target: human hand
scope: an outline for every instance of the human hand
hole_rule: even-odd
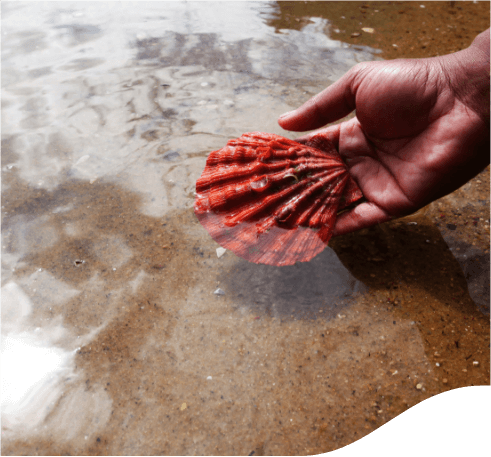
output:
[[[446,56],[427,59],[403,59],[381,62],[369,62],[358,64],[338,81],[297,109],[280,117],[279,125],[286,130],[305,131],[317,128],[344,117],[356,108],[355,118],[296,139],[306,144],[313,135],[325,136],[334,143],[367,201],[339,216],[334,231],[335,236],[363,228],[411,213],[431,202],[457,189],[489,165],[489,30],[477,37],[468,49]]]

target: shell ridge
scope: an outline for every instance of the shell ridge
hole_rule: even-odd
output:
[[[253,193],[259,194],[264,193],[276,185],[281,185],[288,181],[289,175],[293,176],[294,169],[287,169],[285,174],[283,170],[268,176],[264,175],[258,176],[255,179],[246,181],[222,183],[220,178],[213,189],[208,189],[201,183],[195,187],[197,192],[201,192],[208,197],[210,208],[214,210],[222,210],[224,206],[229,206],[235,201],[244,198],[244,202],[239,207],[250,204],[250,200],[255,198],[252,194],[246,199],[248,193],[252,190]],[[314,174],[308,179],[312,181],[330,172],[325,170]],[[266,180],[263,186],[254,187],[252,183],[257,183],[263,180]],[[310,182],[308,180],[302,180],[302,184],[306,185]],[[292,191],[297,189],[295,187]]]
[[[342,168],[341,164],[327,162],[311,165],[305,162],[305,160],[300,159],[298,160],[285,160],[271,163],[253,162],[246,165],[224,167],[216,166],[203,173],[201,177],[197,180],[196,189],[199,193],[208,189],[213,185],[224,184],[228,183],[234,184],[246,179],[255,174],[273,172],[277,170],[281,170],[288,168],[288,172],[297,173],[302,172],[308,169],[310,171],[323,170],[328,167],[335,168]]]
[[[293,195],[290,199],[275,210],[272,215],[268,216],[263,222],[256,225],[258,233],[261,233],[268,229],[272,226],[279,223],[285,223],[292,215],[295,221],[294,215],[301,206],[303,202],[314,194],[322,189],[322,181],[315,183],[316,180],[320,179],[324,176],[329,174],[328,169],[311,178],[307,181],[306,179],[303,191],[299,185],[295,187]]]
[[[346,184],[347,176],[344,176],[335,183],[333,183],[332,191],[329,191],[324,199],[324,200],[315,213],[310,217],[309,226],[313,228],[323,228],[321,227],[326,224],[328,216],[332,220],[332,213],[326,210],[335,207],[335,211],[337,211],[339,196],[342,195],[342,192]]]
[[[237,223],[241,220],[248,220],[256,214],[264,210],[271,205],[275,203],[278,203],[287,198],[290,193],[295,193],[301,188],[309,185],[316,177],[310,177],[294,184],[276,193],[263,198],[261,201],[257,202],[255,206],[250,206],[227,220],[230,223]],[[274,184],[270,181],[269,186]]]
[[[294,214],[306,200],[322,189],[322,183],[321,179],[329,173],[329,171],[324,171],[323,173],[319,173],[319,175],[311,178],[310,183],[313,184],[309,186],[307,181],[307,188],[302,192],[300,192],[292,197],[290,201],[286,202],[283,208],[281,208],[275,213],[277,220],[283,222],[288,213],[288,217],[294,215]],[[320,180],[316,184],[315,180]]]
[[[335,186],[338,181],[339,176],[343,174],[343,172],[335,174],[329,176],[330,180],[322,183],[322,192],[306,210],[301,214],[297,220],[298,225],[302,225],[311,226],[309,220],[311,220],[315,213],[320,209],[324,202],[334,190]]]

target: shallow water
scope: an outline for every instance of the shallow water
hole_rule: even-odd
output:
[[[441,212],[486,216],[490,194],[476,194],[474,182],[416,215],[336,239],[313,261],[282,268],[251,264],[227,252],[218,258],[215,244],[193,214],[194,186],[209,152],[247,131],[264,131],[296,138],[276,125],[278,115],[295,107],[336,80],[357,62],[381,58],[379,50],[334,40],[331,20],[318,16],[299,16],[293,27],[281,24],[285,8],[275,3],[152,2],[148,3],[15,3],[2,4],[2,447],[4,454],[251,454],[310,454],[332,450],[358,439],[421,400],[449,388],[489,382],[489,260],[484,243],[475,243],[471,234],[436,225],[431,214]]]

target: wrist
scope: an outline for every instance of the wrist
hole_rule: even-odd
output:
[[[488,65],[489,65],[490,55],[490,30],[488,29],[477,36],[474,40],[470,47],[474,47],[480,50],[487,58]]]
[[[450,88],[457,98],[480,117],[489,129],[490,115],[490,39],[489,29],[477,36],[469,48],[463,50],[452,54],[436,58],[439,62],[444,73],[448,84]]]

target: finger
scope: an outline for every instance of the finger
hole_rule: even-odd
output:
[[[336,124],[323,129],[312,132],[306,135],[302,135],[301,137],[295,139],[295,141],[304,144],[308,143],[312,138],[318,135],[328,139],[334,146],[339,151],[339,140],[340,136],[341,124]]]
[[[391,220],[393,217],[381,208],[373,203],[367,202],[368,203],[363,203],[351,210],[341,214],[338,218],[334,227],[333,236],[337,236],[359,230]]]
[[[350,70],[346,75],[295,110],[284,114],[279,118],[278,123],[283,129],[293,131],[305,131],[319,128],[327,124],[335,121],[347,115],[355,109],[355,100],[356,92],[352,83],[355,75],[356,71]]]
[[[302,143],[306,143],[311,139],[316,136],[321,136],[326,138],[330,141],[334,143],[338,143],[340,134],[341,126],[343,124],[335,124],[337,125],[332,125],[328,127],[311,132],[295,139],[295,141]]]

